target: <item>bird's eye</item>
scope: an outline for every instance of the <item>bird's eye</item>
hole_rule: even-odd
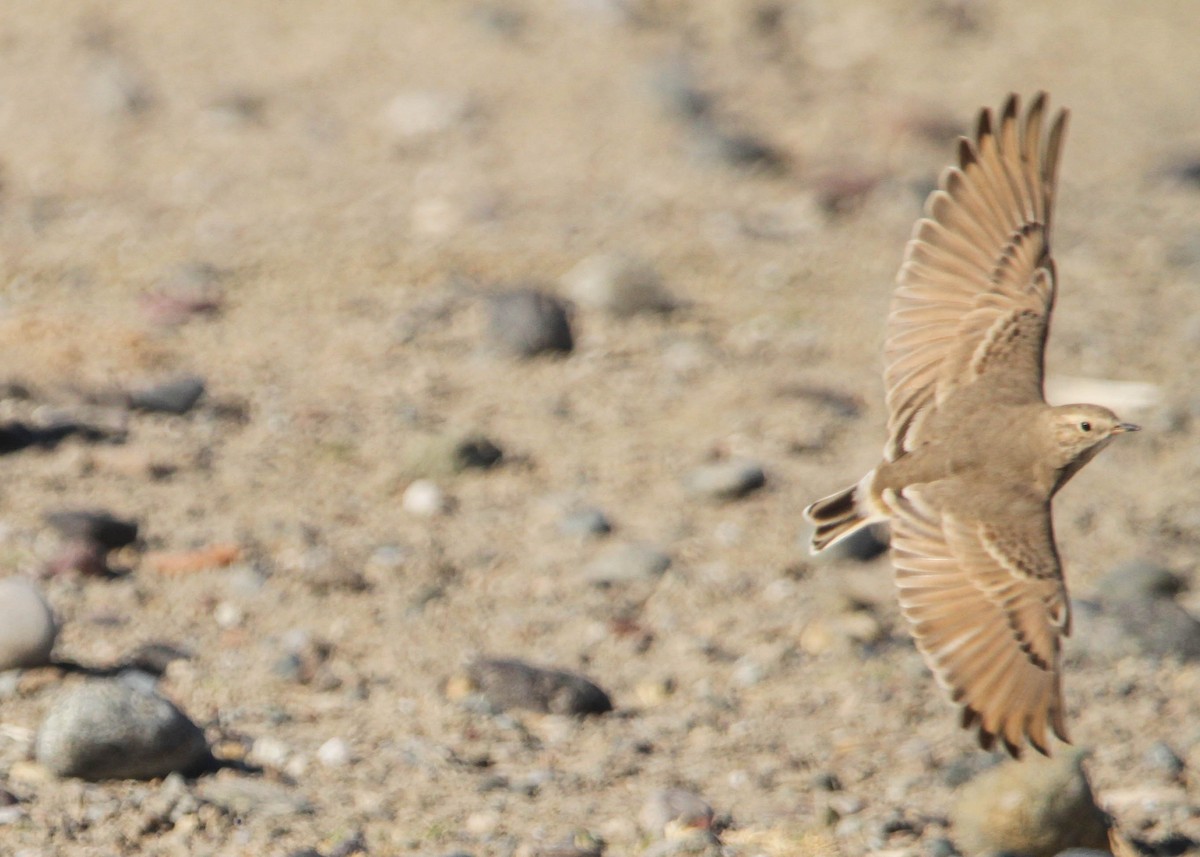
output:
[[[1082,421],[1079,426],[1083,432],[1090,432],[1092,428],[1091,422],[1086,421]]]

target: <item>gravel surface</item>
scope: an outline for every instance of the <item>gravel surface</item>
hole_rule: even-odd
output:
[[[1055,525],[1080,620],[1066,650],[1068,723],[1097,803],[1144,853],[1200,853],[1200,663],[1193,655],[1200,604],[1200,402],[1194,378],[1200,319],[1200,18],[1185,0],[1022,2],[771,0],[438,0],[215,4],[51,1],[16,5],[0,19],[0,540],[2,571],[37,584],[57,619],[20,645],[54,644],[50,664],[0,674],[0,842],[21,857],[109,855],[710,855],[947,857],[980,841],[955,829],[954,807],[992,760],[972,743],[911,645],[894,600],[881,532],[820,563],[808,558],[800,510],[873,466],[884,436],[880,346],[894,275],[922,201],[980,107],[1041,89],[1073,110],[1054,229],[1061,288],[1048,360],[1055,390],[1082,390],[1146,429],[1087,467],[1058,498]],[[144,691],[195,727],[216,760],[199,773],[174,759],[155,778],[82,780],[37,763],[39,736],[65,697],[127,682],[134,666]],[[1112,586],[1120,569],[1161,569],[1172,586]],[[116,544],[93,531],[107,520],[137,534]],[[483,690],[479,664],[518,664]],[[128,746],[155,748],[150,720]]]

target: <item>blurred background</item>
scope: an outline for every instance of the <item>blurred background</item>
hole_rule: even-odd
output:
[[[920,205],[981,108],[1042,90],[1071,112],[1053,245],[1062,283],[1048,361],[1062,396],[1109,402],[1149,430],[1110,449],[1061,495],[1056,521],[1078,616],[1067,654],[1068,717],[1102,805],[1149,844],[1200,838],[1190,764],[1200,761],[1197,599],[1187,591],[1200,543],[1195,360],[1200,341],[1200,16],[1188,0],[1019,2],[952,0],[447,0],[199,3],[160,2],[14,2],[0,22],[0,417],[8,421],[0,532],[8,572],[35,577],[61,621],[56,656],[92,665],[116,664],[149,642],[186,650],[159,686],[203,727],[216,752],[248,759],[260,772],[175,783],[166,814],[136,809],[163,792],[158,784],[39,779],[22,767],[56,694],[83,679],[70,671],[11,686],[1,707],[0,782],[17,807],[10,829],[23,854],[88,854],[123,843],[146,853],[503,854],[665,853],[663,788],[678,787],[711,803],[726,847],[739,854],[968,854],[951,813],[960,786],[983,762],[909,642],[877,543],[818,564],[809,559],[799,510],[874,466],[884,437],[880,347],[893,278]],[[499,718],[450,691],[476,657],[513,657],[588,674],[617,709],[586,721],[551,713]],[[111,563],[64,552],[46,512],[101,508],[139,524],[140,540]],[[298,801],[280,813],[204,790],[224,781],[266,783]]]

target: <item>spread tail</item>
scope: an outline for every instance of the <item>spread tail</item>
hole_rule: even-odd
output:
[[[804,515],[815,527],[810,543],[811,553],[816,554],[860,529],[880,519],[878,515],[872,514],[863,501],[874,474],[872,470],[857,484],[813,503],[805,509]]]

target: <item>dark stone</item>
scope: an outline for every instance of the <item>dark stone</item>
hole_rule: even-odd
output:
[[[129,392],[129,401],[132,408],[149,412],[183,415],[192,409],[205,392],[205,381],[201,376],[185,375]]]
[[[79,540],[95,542],[108,549],[117,549],[128,545],[137,540],[139,523],[116,517],[104,510],[61,510],[48,513],[44,516],[45,521],[68,540]]]
[[[502,351],[518,357],[529,357],[544,353],[570,353],[574,343],[569,317],[565,305],[556,297],[546,292],[531,288],[524,288],[492,295],[488,300],[488,334],[493,345]]]
[[[470,665],[468,673],[472,683],[496,710],[504,710],[513,708],[572,715],[603,714],[613,709],[609,695],[588,679],[575,673],[539,667],[514,659],[481,659]]]

